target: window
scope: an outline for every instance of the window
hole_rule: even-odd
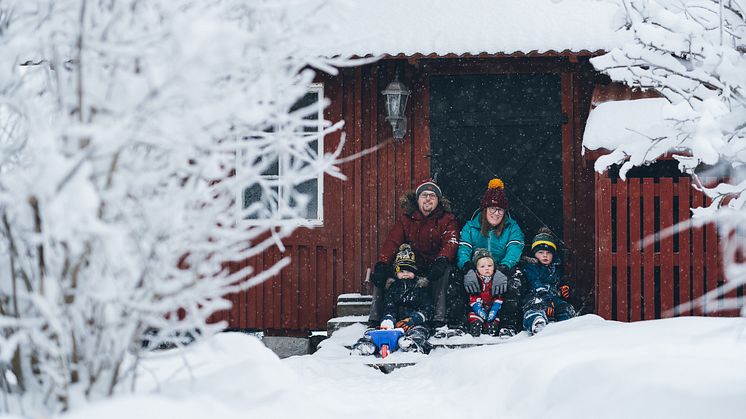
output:
[[[309,92],[291,107],[291,112],[305,110],[302,124],[297,124],[293,129],[295,133],[302,131],[306,141],[299,142],[292,148],[293,152],[289,152],[280,145],[281,137],[286,127],[275,127],[268,131],[268,135],[257,139],[244,137],[244,141],[263,141],[265,145],[257,147],[258,151],[247,150],[241,154],[243,159],[250,159],[250,165],[260,172],[260,181],[241,191],[238,201],[242,203],[242,217],[248,224],[272,224],[282,220],[296,220],[299,224],[318,226],[323,224],[323,174],[300,183],[295,183],[291,175],[310,168],[309,163],[323,154],[323,85],[314,83]],[[277,134],[277,144],[267,147],[267,141],[272,141],[273,134]]]

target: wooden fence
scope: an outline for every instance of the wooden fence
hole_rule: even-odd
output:
[[[626,181],[611,179],[605,174],[597,174],[595,203],[596,217],[596,313],[605,318],[623,321],[632,321],[684,315],[703,314],[701,309],[680,306],[722,285],[723,277],[720,262],[717,227],[711,224],[701,228],[690,228],[671,234],[661,234],[681,221],[690,219],[690,208],[709,204],[704,194],[692,188],[690,177],[631,178]],[[740,288],[725,296],[743,299],[744,289]],[[732,315],[734,312],[721,312],[714,315]]]

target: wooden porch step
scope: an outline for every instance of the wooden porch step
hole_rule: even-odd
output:
[[[336,313],[338,317],[353,316],[368,316],[369,314],[372,300],[372,296],[368,295],[363,295],[356,293],[349,294],[342,294],[338,296],[337,301]]]

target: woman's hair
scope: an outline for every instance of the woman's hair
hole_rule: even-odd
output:
[[[494,230],[496,237],[499,237],[503,230],[505,226],[507,217],[508,215],[506,210],[501,221],[494,227],[490,225],[487,219],[486,208],[481,211],[480,216],[480,221],[481,233],[483,237],[488,237],[490,230]]]

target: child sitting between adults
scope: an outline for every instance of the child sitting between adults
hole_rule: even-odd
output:
[[[398,346],[401,350],[425,353],[429,353],[431,346],[428,341],[429,331],[425,324],[427,320],[432,317],[433,311],[431,292],[428,279],[418,275],[418,269],[413,251],[409,244],[402,244],[399,249],[394,262],[394,268],[395,278],[388,278],[385,284],[383,299],[384,304],[382,320],[378,329],[386,329],[401,328],[405,334],[398,339]],[[361,355],[370,355],[379,350],[367,333],[352,347],[353,351]]]
[[[570,296],[570,285],[563,275],[561,261],[557,254],[557,244],[550,230],[545,227],[541,227],[532,241],[531,251],[535,258],[524,258],[524,263],[521,270],[528,285],[528,297],[524,305],[523,326],[531,334],[535,334],[542,330],[550,321],[561,321],[569,319],[575,316],[575,308],[567,301]]]
[[[472,336],[477,337],[483,333],[493,336],[498,335],[500,320],[498,316],[503,300],[499,297],[493,297],[491,287],[491,283],[495,270],[495,262],[490,252],[484,248],[479,248],[474,251],[472,262],[476,268],[477,275],[480,285],[480,293],[469,293],[469,305],[471,309],[468,318],[469,332]]]

